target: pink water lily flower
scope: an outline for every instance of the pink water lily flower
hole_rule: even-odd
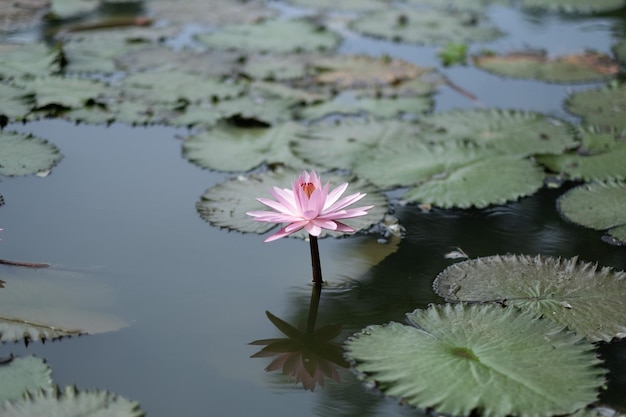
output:
[[[292,189],[274,187],[270,192],[278,201],[264,198],[257,198],[258,201],[277,211],[252,211],[247,213],[257,221],[288,224],[276,233],[267,238],[265,242],[273,241],[298,231],[304,228],[312,236],[320,236],[322,229],[344,232],[355,232],[353,228],[337,220],[352,218],[366,215],[373,205],[349,209],[345,208],[364,197],[366,193],[356,193],[343,198],[339,199],[348,187],[348,183],[344,183],[335,188],[329,193],[329,184],[322,186],[321,180],[313,170],[310,174],[306,170],[293,182]]]

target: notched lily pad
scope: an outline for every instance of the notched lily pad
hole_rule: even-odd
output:
[[[476,13],[456,12],[448,12],[433,10],[386,10],[381,12],[367,14],[353,21],[350,27],[358,32],[372,36],[400,42],[443,45],[450,42],[485,42],[494,40],[503,34],[498,29],[487,24],[486,20]]]
[[[310,52],[334,49],[338,45],[340,38],[336,34],[305,20],[268,20],[255,24],[250,24],[224,27],[215,32],[196,35],[198,41],[210,47],[219,49],[238,50],[249,52],[285,53],[304,52]]]
[[[608,230],[609,234],[623,243],[626,243],[626,181],[609,181],[607,182],[595,182],[581,185],[562,195],[557,201],[558,210],[565,219],[574,223],[597,230]]]
[[[46,364],[44,360],[33,356],[11,358],[6,362],[0,363],[0,404],[4,404],[5,401],[18,400],[27,392],[36,392],[40,390],[47,391],[53,389],[53,383],[51,377],[51,370]]]
[[[31,393],[25,398],[20,400],[7,402],[0,406],[0,414],[4,417],[29,417],[36,416],[63,417],[73,416],[92,417],[143,417],[144,413],[140,408],[139,403],[128,400],[120,396],[104,391],[79,391],[74,387],[68,386],[62,391],[58,389]]]
[[[541,256],[508,255],[486,257],[461,262],[452,265],[438,275],[433,286],[436,293],[449,301],[460,302],[495,302],[513,306],[568,327],[593,342],[602,341],[609,341],[615,337],[626,337],[626,273],[606,267],[598,268],[597,264],[579,262],[577,257],[568,260]]]
[[[486,54],[474,56],[473,61],[476,66],[499,75],[517,78],[534,79],[557,83],[569,83],[598,81],[617,75],[620,66],[610,57],[604,54],[593,51],[586,51],[581,54],[574,54],[553,58],[549,57],[545,51],[531,51],[514,52],[504,55]]]
[[[48,171],[57,164],[63,158],[57,147],[46,141],[33,136],[15,132],[0,131],[0,175],[11,176],[17,176],[30,175]]]
[[[32,77],[45,76],[56,74],[61,70],[61,48],[55,48],[51,49],[44,44],[38,43],[25,45],[4,45],[0,46],[0,79],[19,79]]]
[[[253,174],[239,177],[207,189],[196,205],[196,209],[204,220],[217,227],[243,232],[264,233],[277,226],[269,223],[255,221],[245,212],[257,210],[272,210],[257,201],[258,197],[272,198],[268,191],[274,186],[285,188],[291,188],[291,183],[300,173],[290,169],[282,169],[258,174]],[[357,192],[368,193],[365,197],[358,202],[358,206],[375,205],[366,216],[346,220],[345,223],[357,230],[366,229],[383,218],[389,209],[386,196],[365,181],[335,174],[322,174],[323,183],[330,182],[330,190],[344,182],[350,182],[345,195]],[[345,236],[345,233],[337,233],[324,230],[321,236],[331,235],[336,237]],[[292,235],[301,238],[307,237],[307,233],[303,232]]]
[[[584,0],[552,0],[548,1],[540,0],[521,0],[521,5],[526,8],[544,10],[561,11],[580,14],[587,13],[595,13],[606,12],[623,8],[626,4],[625,0],[600,0],[592,2]]]
[[[46,324],[40,324],[20,319],[7,317],[0,317],[0,342],[6,343],[11,342],[18,342],[22,341],[27,342],[53,340],[65,337],[77,336],[83,334],[82,330],[74,329],[66,329],[60,328]]]
[[[593,351],[593,345],[557,324],[511,307],[492,305],[449,305],[434,306],[407,314],[409,325],[394,323],[367,327],[346,342],[346,354],[363,380],[372,383],[386,395],[399,398],[404,402],[423,409],[432,409],[438,414],[466,416],[476,413],[486,417],[503,417],[511,415],[522,417],[545,417],[571,413],[595,401],[604,380],[603,372]]]
[[[587,90],[575,93],[569,96],[565,104],[566,109],[572,113],[583,118],[587,124],[609,129],[614,128],[618,130],[626,130],[626,102],[626,85],[610,85],[602,88]]]

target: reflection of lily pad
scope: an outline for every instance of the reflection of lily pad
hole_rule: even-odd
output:
[[[497,74],[516,78],[535,79],[544,81],[562,83],[585,82],[596,81],[615,76],[619,70],[617,63],[607,55],[592,51],[587,51],[581,54],[561,56],[553,59],[548,57],[546,51],[524,51],[501,55],[487,54],[474,57],[474,64],[478,67]]]
[[[561,10],[566,12],[579,13],[605,12],[619,9],[625,6],[626,2],[623,0],[598,0],[594,1],[580,0],[552,0],[548,1],[542,0],[521,0],[521,6],[534,9]]]
[[[269,190],[274,186],[285,188],[291,188],[291,183],[299,174],[291,169],[285,169],[278,171],[242,176],[207,189],[196,206],[201,217],[212,225],[242,232],[249,232],[264,233],[275,227],[274,224],[254,221],[246,212],[251,211],[269,209],[257,201],[257,197],[270,197]],[[322,174],[323,183],[330,182],[331,189],[344,182],[349,182],[349,186],[345,194],[360,192],[368,193],[365,197],[359,201],[358,206],[375,205],[365,216],[344,221],[356,230],[365,229],[382,219],[388,210],[386,197],[380,192],[364,181],[360,180],[351,181],[349,177],[333,174]],[[322,235],[343,236],[346,234],[324,231]],[[306,237],[306,233],[302,232],[294,235],[301,238]]]
[[[605,230],[609,229],[608,233],[622,242],[626,242],[626,184],[622,181],[613,181],[609,182],[596,182],[579,186],[569,191],[558,199],[558,208],[562,216],[574,223],[597,230]]]
[[[532,161],[511,156],[501,156],[480,160],[459,168],[442,178],[435,178],[410,190],[403,195],[405,199],[444,208],[464,208],[475,207],[482,208],[492,204],[503,204],[534,193],[542,187],[544,178],[543,170],[535,165]]]
[[[430,10],[387,10],[382,12],[366,14],[352,22],[351,28],[364,34],[400,42],[441,45],[450,42],[486,42],[501,36],[501,32],[497,28],[487,25],[485,20],[475,14],[460,12],[456,13]]]
[[[25,135],[21,133],[0,131],[0,175],[11,176],[15,176],[30,175],[49,170],[61,160],[62,156],[56,147],[48,142],[30,135]]]
[[[338,35],[317,26],[312,23],[302,20],[267,20],[260,23],[232,26],[228,26],[215,32],[197,35],[197,40],[212,48],[240,50],[251,52],[266,52],[283,53],[326,50],[333,49],[338,45],[339,39]]]
[[[544,417],[571,413],[595,401],[604,378],[591,344],[553,322],[510,307],[459,304],[432,307],[407,314],[411,326],[395,323],[368,327],[347,341],[347,354],[364,380],[373,383],[386,395],[401,398],[403,402],[422,408],[432,408],[437,414],[454,415],[471,415],[474,411],[485,417],[504,417],[510,415],[525,417]]]
[[[609,341],[613,338],[626,336],[626,273],[613,271],[610,267],[598,269],[597,265],[579,262],[576,258],[565,260],[539,256],[535,257],[510,255],[508,256],[495,256],[465,261],[452,265],[439,274],[434,284],[435,291],[441,296],[451,301],[470,302],[499,302],[518,307],[566,326],[592,341]]]
[[[120,396],[104,391],[79,391],[74,387],[68,386],[63,390],[39,391],[31,394],[27,397],[16,401],[7,402],[0,406],[0,414],[4,417],[27,417],[38,416],[61,417],[73,416],[96,417],[140,417],[145,415],[138,403],[130,401]]]
[[[39,390],[51,390],[53,386],[51,375],[51,370],[42,359],[32,356],[20,357],[10,359],[10,363],[0,363],[0,404],[4,404],[7,400],[16,400],[21,398],[24,393],[28,391],[33,393]]]
[[[576,115],[581,116],[587,124],[599,126],[605,128],[615,128],[621,130],[626,129],[626,101],[626,85],[620,85],[582,91],[570,95],[566,102],[566,109]]]

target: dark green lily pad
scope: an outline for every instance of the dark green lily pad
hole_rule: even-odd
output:
[[[502,55],[486,54],[474,56],[473,61],[476,66],[485,70],[504,76],[527,79],[534,79],[556,83],[570,83],[599,81],[608,78],[616,76],[619,71],[619,66],[612,58],[604,54],[593,51],[586,51],[581,54],[573,54],[550,59],[545,51],[523,51]]]
[[[539,155],[536,160],[547,167],[552,171],[566,176],[571,179],[582,179],[586,181],[597,180],[626,179],[626,137],[622,134],[615,132],[605,132],[600,129],[590,129],[582,132],[582,145],[577,149],[562,155]]]
[[[291,189],[291,183],[298,177],[299,173],[291,169],[280,169],[280,170],[242,176],[207,189],[196,206],[201,217],[214,226],[242,232],[264,233],[278,226],[270,223],[254,221],[246,212],[257,210],[272,210],[257,201],[257,197],[272,198],[268,191],[274,186]],[[359,200],[356,206],[375,205],[368,211],[368,215],[346,220],[345,223],[351,226],[356,230],[366,229],[383,218],[389,209],[386,197],[382,193],[365,181],[335,174],[321,174],[323,183],[330,182],[330,190],[344,182],[349,182],[349,186],[344,195],[349,195],[357,192],[368,193],[363,199]],[[345,233],[330,232],[325,229],[321,236],[327,235],[337,237],[345,236]],[[300,232],[293,235],[299,238],[303,238],[309,236],[304,232]]]
[[[581,185],[567,192],[558,199],[557,204],[559,211],[564,218],[574,223],[597,230],[607,230],[610,235],[626,243],[626,197],[626,183],[622,181],[610,181],[606,182],[597,182]]]
[[[183,146],[183,155],[191,162],[205,168],[223,171],[248,171],[264,163],[269,164],[286,164],[294,167],[303,166],[303,162],[292,154],[289,148],[289,143],[301,129],[299,124],[290,122],[281,124],[268,128],[263,127],[255,128],[240,128],[227,125],[221,125],[210,130],[193,135],[187,138]]]
[[[621,40],[621,41],[614,45],[612,49],[616,57],[621,64],[622,66],[626,66],[626,40]]]
[[[604,128],[614,128],[620,130],[626,130],[626,102],[626,85],[615,86],[611,85],[603,88],[587,90],[570,95],[565,104],[567,110],[576,115],[581,116],[587,124],[598,126]]]
[[[351,23],[350,27],[358,32],[372,36],[400,42],[443,45],[450,42],[485,42],[493,40],[501,36],[502,32],[496,28],[487,24],[485,20],[476,14],[460,12],[455,13],[432,10],[386,10],[381,12],[364,15]]]
[[[33,356],[12,358],[8,363],[0,363],[0,409],[2,408],[1,404],[3,404],[7,401],[20,399],[25,392],[36,392],[40,390],[48,391],[53,389],[53,383],[51,377],[51,370],[42,359]]]
[[[61,69],[61,52],[60,48],[49,49],[45,44],[36,43],[25,45],[4,45],[0,46],[0,79],[23,78],[52,75],[58,73]]]
[[[452,265],[439,274],[433,285],[436,293],[450,301],[465,302],[497,302],[518,307],[539,317],[543,317],[569,328],[592,341],[609,341],[615,337],[626,337],[626,272],[617,272],[610,268],[598,268],[597,264],[579,262],[576,257],[568,260],[540,256],[508,255],[488,257],[465,261]]]
[[[478,411],[483,417],[503,417],[511,415],[522,417],[546,417],[571,413],[595,401],[604,382],[603,370],[599,367],[592,344],[557,324],[511,307],[457,304],[431,307],[425,310],[417,310],[407,315],[410,325],[395,323],[367,327],[346,342],[347,355],[364,381],[372,383],[386,395],[399,398],[404,402],[423,409],[432,409],[436,414],[466,416]]]
[[[533,194],[543,186],[545,176],[543,170],[533,162],[527,159],[521,159],[515,156],[499,156],[487,159],[483,159],[461,167],[452,172],[446,177],[433,179],[406,192],[402,197],[408,200],[444,208],[467,208],[472,207],[483,208],[493,204],[503,204]]]
[[[144,413],[140,408],[139,403],[131,401],[106,391],[79,391],[74,387],[69,386],[62,390],[40,391],[29,394],[26,398],[15,401],[7,402],[0,406],[0,414],[4,417],[28,417],[37,416],[60,417],[143,417]]]
[[[269,20],[254,24],[250,24],[225,27],[215,32],[197,35],[197,40],[210,47],[220,49],[239,50],[249,52],[264,52],[279,53],[310,52],[334,49],[338,45],[340,38],[336,34],[305,20]]]
[[[584,0],[552,0],[548,1],[538,0],[521,0],[521,5],[526,8],[557,11],[555,10],[573,13],[594,13],[607,12],[623,8],[626,4],[625,0],[600,0],[591,2]]]
[[[11,176],[19,176],[36,174],[40,172],[49,171],[63,158],[56,146],[34,136],[14,132],[0,131],[0,175]]]

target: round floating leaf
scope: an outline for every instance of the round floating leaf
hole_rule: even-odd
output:
[[[507,4],[506,1],[498,0],[406,0],[410,4],[415,4],[419,6],[428,5],[426,6],[437,8],[444,10],[464,10],[478,12],[484,12],[489,5],[494,4]]]
[[[333,49],[339,44],[339,36],[305,20],[267,20],[256,24],[250,24],[225,27],[215,32],[196,35],[198,40],[210,47],[221,49],[243,50],[249,52],[268,52],[277,53],[308,52]]]
[[[0,57],[0,79],[15,78],[23,78],[37,76],[45,76],[57,73],[61,70],[60,48],[50,49],[45,44],[35,44],[14,46],[2,46]]]
[[[391,40],[411,43],[443,45],[450,42],[484,42],[493,40],[503,34],[495,27],[486,25],[484,19],[473,13],[465,13],[461,12],[455,13],[432,10],[388,10],[376,13],[366,14],[352,22],[351,28],[364,34]]]
[[[5,401],[20,399],[27,391],[32,393],[41,390],[50,390],[54,387],[51,377],[51,370],[42,359],[33,356],[12,358],[8,363],[0,363],[0,410]]]
[[[570,96],[566,102],[566,106],[567,110],[576,115],[581,116],[586,123],[604,128],[615,128],[619,130],[626,129],[626,101],[626,85],[619,86],[611,86],[598,89],[593,89],[575,93]]]
[[[93,72],[102,73],[112,73],[118,70],[115,58],[127,54],[133,54],[146,47],[147,43],[143,42],[132,41],[117,37],[92,37],[73,39],[68,41],[63,44],[63,50],[66,61],[65,73],[89,73]],[[165,56],[160,59],[167,59]]]
[[[536,79],[549,82],[562,83],[586,82],[597,81],[615,76],[619,71],[619,65],[608,56],[594,51],[586,51],[581,54],[563,56],[556,58],[550,58],[545,51],[524,51],[501,55],[487,54],[474,57],[474,64],[480,68],[504,76],[528,79]]]
[[[274,186],[290,189],[293,181],[300,174],[290,169],[243,176],[207,189],[196,206],[201,217],[212,225],[242,232],[248,232],[265,233],[278,225],[270,223],[254,221],[246,212],[257,210],[272,210],[257,201],[257,197],[273,198],[268,191]],[[334,174],[321,174],[323,183],[330,182],[330,190],[344,182],[350,182],[345,195],[360,192],[368,194],[355,205],[359,206],[375,205],[368,211],[368,215],[344,221],[356,230],[366,229],[383,218],[388,210],[388,204],[385,196],[365,181]],[[322,236],[329,235],[338,237],[346,234],[325,231]],[[294,235],[303,238],[308,235],[304,232]]]
[[[110,89],[106,84],[98,81],[85,79],[69,78],[50,76],[52,77],[39,77],[26,81],[21,81],[20,84],[35,94],[35,107],[39,109],[52,106],[70,109],[83,107],[90,100],[96,100]]]
[[[597,182],[581,185],[567,192],[558,199],[557,204],[559,211],[563,217],[574,223],[597,230],[605,230],[620,227],[614,236],[612,229],[608,233],[624,242],[624,228],[626,224],[626,183],[622,181],[610,181],[608,182]]]
[[[63,392],[57,390],[33,393],[18,401],[7,402],[0,406],[0,414],[4,417],[30,417],[35,416],[58,417],[140,417],[145,416],[138,403],[105,391],[79,391],[75,388],[67,386]]]
[[[510,255],[506,256],[494,256],[465,261],[452,265],[438,275],[434,284],[435,292],[450,301],[471,302],[499,302],[518,307],[534,314],[539,317],[544,317],[568,327],[592,341],[609,341],[613,338],[626,336],[626,273],[615,271],[607,267],[598,269],[597,265],[579,262],[577,258],[566,260],[539,256]]]
[[[65,329],[47,324],[40,324],[25,320],[7,317],[0,317],[0,342],[17,342],[26,341],[24,342],[38,341],[53,340],[82,334],[82,331],[75,329]]]
[[[22,88],[10,85],[0,84],[0,96],[2,99],[0,102],[0,126],[3,126],[2,117],[8,119],[5,121],[24,120],[32,108],[32,95]]]
[[[507,156],[503,156],[480,160],[459,168],[452,172],[446,177],[433,179],[406,192],[402,198],[424,204],[429,204],[444,208],[467,208],[472,207],[482,208],[492,204],[503,204],[534,193],[542,187],[544,178],[543,170],[530,160]]]
[[[57,147],[51,144],[46,141],[33,136],[20,133],[12,132],[0,131],[0,175],[13,176],[31,175],[40,172],[48,171],[60,161],[62,157]]]
[[[521,0],[521,5],[527,8],[549,10],[559,10],[574,13],[593,13],[606,12],[619,9],[625,6],[626,2],[623,0],[599,0],[591,2],[586,0],[552,0],[548,1],[540,0]]]
[[[345,94],[332,101],[306,107],[298,113],[300,116],[306,119],[316,119],[330,114],[357,115],[365,113],[372,116],[382,118],[391,118],[406,115],[416,116],[432,110],[434,103],[430,97],[409,97],[387,98],[355,98],[354,95]]]
[[[466,416],[475,412],[485,417],[503,417],[511,415],[522,417],[544,417],[571,413],[595,401],[604,381],[603,374],[593,350],[593,345],[551,321],[540,318],[514,308],[491,305],[468,305],[458,304],[432,307],[407,314],[410,326],[396,323],[368,327],[347,341],[347,354],[364,380],[374,383],[386,395],[401,398],[403,402],[422,408],[431,408],[438,414]]]
[[[100,5],[100,0],[52,0],[51,5],[51,12],[54,17],[60,19],[66,19],[91,12],[95,11]]]
[[[239,128],[223,124],[213,129],[190,136],[183,145],[183,155],[191,162],[205,168],[223,171],[247,171],[259,166],[264,163],[269,164],[279,163],[295,167],[302,166],[303,162],[292,154],[289,148],[289,143],[300,130],[300,125],[290,122],[266,128]]]
[[[252,23],[275,16],[278,13],[276,9],[268,6],[267,2],[263,0],[249,0],[243,1],[221,0],[211,0],[211,6],[210,13],[207,13],[207,4],[206,0],[187,0],[184,2],[173,2],[170,0],[150,0],[150,8],[155,11],[158,17],[168,21],[179,26],[187,25],[191,22],[197,23],[206,26],[221,26],[227,24]]]
[[[288,0],[288,3],[307,8],[322,9],[353,11],[367,11],[384,9],[389,6],[386,1],[382,0],[343,0],[340,2],[333,0]]]

